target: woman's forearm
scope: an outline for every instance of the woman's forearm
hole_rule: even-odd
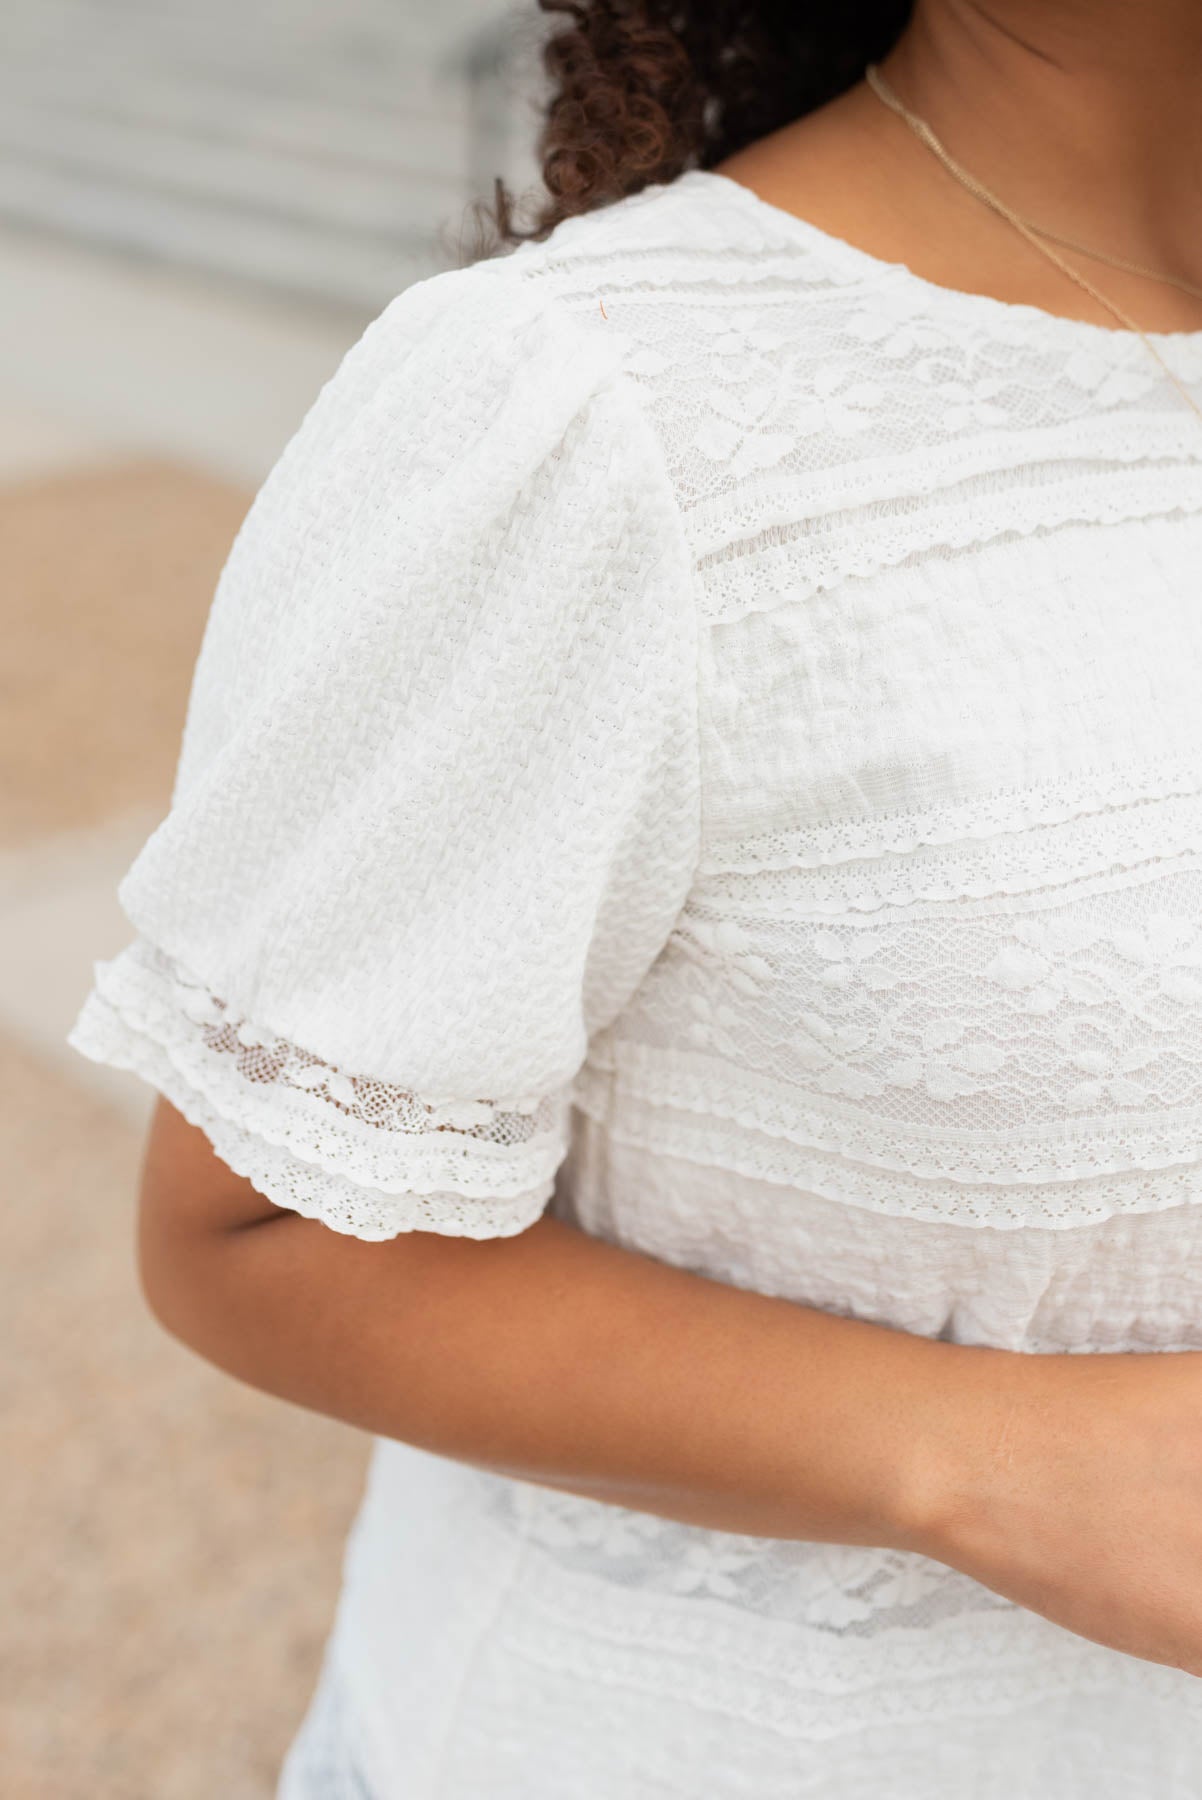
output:
[[[203,1133],[160,1100],[144,1158],[139,1237],[143,1289],[161,1322],[204,1357],[256,1387],[379,1434],[545,1485],[733,1533],[910,1548],[934,1557],[1053,1622],[1123,1652],[1202,1674],[1202,1606],[1192,1574],[1202,1562],[1202,1353],[1040,1354],[949,1344],[739,1289],[587,1236],[548,1214],[517,1236],[480,1241],[416,1232],[370,1244],[276,1207],[216,1157]]]
[[[515,1237],[477,1241],[417,1232],[370,1244],[286,1212],[246,1229],[187,1235],[153,1217],[142,1224],[143,1283],[159,1320],[203,1357],[260,1389],[379,1434],[522,1478],[712,1528],[781,1537],[922,1548],[939,1505],[972,1388],[989,1386],[983,1360],[1008,1354],[952,1346],[738,1289],[592,1238],[548,1215]]]

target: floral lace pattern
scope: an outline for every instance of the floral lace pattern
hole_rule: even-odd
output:
[[[601,1574],[607,1581],[671,1595],[708,1597],[733,1603],[763,1616],[785,1619],[828,1633],[862,1635],[960,1616],[967,1610],[1005,1610],[1013,1604],[945,1566],[913,1553],[830,1543],[784,1543],[779,1540],[695,1528],[683,1533],[675,1522],[638,1511],[545,1490],[523,1498],[527,1536],[574,1568]]]
[[[1102,522],[1194,508],[1201,448],[1194,418],[1134,335],[1081,329],[1026,308],[1004,307],[929,287],[761,204],[740,184],[694,170],[667,189],[650,189],[589,232],[563,232],[542,257],[522,260],[532,282],[549,286],[593,328],[626,338],[625,365],[642,387],[665,449],[703,576],[702,607],[715,624],[770,599],[774,588],[771,547],[793,533],[807,540],[797,598],[936,546],[980,545],[1000,533],[1045,531],[1070,520]],[[1183,381],[1202,381],[1202,332],[1168,337],[1157,346]],[[1129,427],[1133,410],[1145,427],[1136,450]],[[597,322],[597,294],[604,295],[604,327]]]
[[[1202,854],[1191,851],[1010,894],[913,901],[840,916],[808,909],[809,871],[723,878],[719,897],[700,884],[682,914],[671,945],[632,1008],[593,1051],[593,1074],[576,1084],[580,1103],[631,1142],[656,1137],[668,1151],[887,1211],[978,1225],[1071,1224],[1118,1210],[1158,1209],[1199,1191],[1202,1111]]]
[[[96,965],[96,982],[68,1037],[82,1053],[135,1072],[166,1096],[189,1121],[205,1130],[222,1160],[277,1203],[363,1239],[381,1240],[408,1228],[479,1237],[509,1235],[534,1222],[553,1190],[553,1172],[561,1159],[567,1093],[536,1101],[452,1102],[418,1096],[373,1078],[351,1076],[236,1014],[154,945],[137,936],[118,956]]]

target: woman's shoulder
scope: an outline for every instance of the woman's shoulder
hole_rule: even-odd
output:
[[[404,291],[382,315],[382,330],[395,338],[423,329],[428,352],[437,340],[491,344],[503,356],[503,345],[533,344],[545,332],[606,366],[642,358],[656,334],[652,315],[676,298],[687,303],[705,331],[705,318],[727,318],[740,307],[745,320],[760,309],[766,265],[770,263],[799,291],[826,287],[837,274],[822,256],[819,242],[798,241],[751,192],[717,173],[693,169],[559,221],[546,237],[425,278]]]
[[[655,183],[587,212],[562,219],[543,242],[523,244],[506,259],[520,282],[533,294],[552,297],[559,307],[583,319],[604,318],[612,298],[649,309],[677,297],[702,308],[711,299],[758,310],[765,273],[777,271],[803,287],[827,283],[836,272],[823,258],[818,237],[808,243],[789,231],[775,209],[762,203],[752,191],[717,171],[688,169],[669,181]]]
[[[657,258],[719,256],[728,261],[763,244],[763,233],[738,205],[735,183],[708,170],[686,169],[672,179],[654,183],[581,213],[565,216],[541,242],[524,243],[513,253],[515,264],[524,265],[530,277],[586,268],[633,255],[647,260],[649,268],[657,268]]]

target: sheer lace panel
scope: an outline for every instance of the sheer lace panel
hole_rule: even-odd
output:
[[[593,230],[561,233],[543,255],[523,259],[528,279],[550,289],[596,331],[628,340],[625,364],[644,389],[702,567],[758,533],[802,528],[814,534],[816,584],[896,563],[921,545],[980,543],[1005,530],[1029,531],[1070,519],[1099,521],[1196,506],[1194,482],[1202,450],[1196,419],[1136,336],[1083,329],[1028,308],[1000,307],[911,280],[822,236],[784,226],[733,185],[695,171],[638,206],[628,203]],[[1202,381],[1202,332],[1169,337],[1157,346],[1180,380]],[[763,589],[726,590],[708,586],[714,617]]]
[[[381,1239],[412,1228],[481,1237],[518,1232],[538,1217],[553,1189],[554,1172],[566,1148],[567,1091],[535,1100],[518,1097],[475,1100],[414,1094],[367,1075],[342,1071],[228,1010],[222,1000],[141,935],[116,957],[96,965],[96,983],[68,1041],[80,1052],[139,1073],[209,1135],[219,1156],[277,1203],[364,1238]]]
[[[778,869],[698,884],[663,959],[623,1020],[596,1045],[576,1092],[581,1104],[630,1141],[653,1141],[666,1151],[885,1211],[978,1225],[1069,1225],[1120,1210],[1152,1210],[1199,1195],[1202,1136],[1202,853],[1191,851],[1001,895],[920,900],[844,915],[811,906],[811,871]]]
[[[507,1602],[502,1628],[507,1656],[651,1694],[686,1696],[702,1713],[755,1724],[783,1737],[814,1742],[903,1722],[977,1716],[1010,1708],[1037,1694],[1089,1692],[1115,1680],[1113,1654],[1024,1609],[953,1569],[919,1555],[870,1547],[794,1542],[700,1530],[627,1509],[514,1484],[483,1493],[480,1508],[523,1545],[522,1580]],[[1139,1665],[1148,1692],[1171,1691],[1180,1671]]]

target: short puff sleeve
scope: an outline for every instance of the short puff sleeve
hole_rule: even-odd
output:
[[[480,1238],[519,1232],[543,1211],[568,1148],[572,1087],[593,1036],[620,1012],[665,944],[688,892],[700,849],[696,632],[692,560],[658,441],[614,340],[535,291],[520,255],[436,275],[409,288],[379,315],[322,390],[251,506],[218,582],[195,667],[170,806],[121,880],[116,895],[136,935],[115,957],[93,963],[93,983],[66,1041],[86,1057],[137,1072],[206,1134],[220,1158],[277,1204],[368,1240],[417,1228]]]

